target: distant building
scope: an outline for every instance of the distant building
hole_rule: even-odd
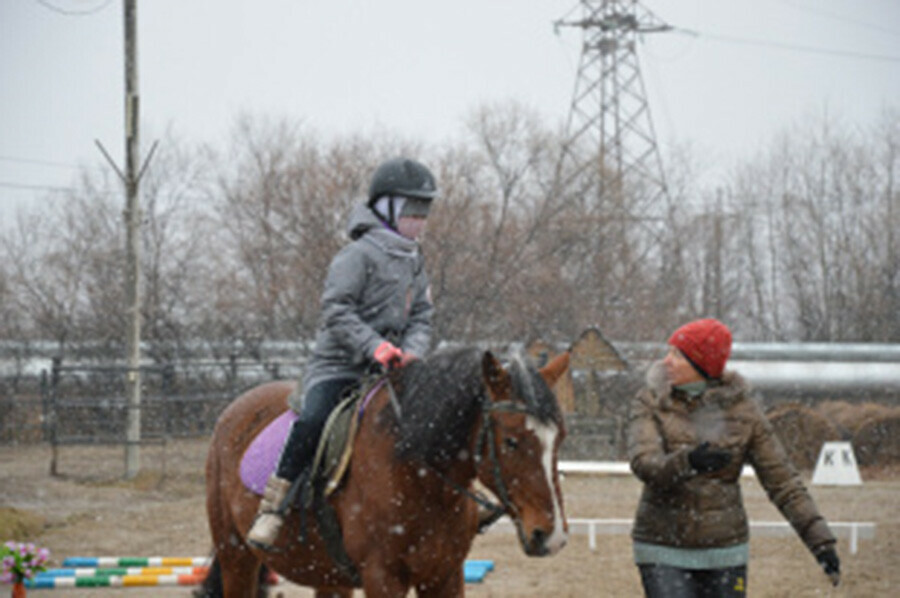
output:
[[[575,403],[572,384],[572,379],[571,360],[570,367],[564,375],[560,378],[552,389],[556,395],[562,411],[566,416],[575,412]],[[526,352],[529,356],[539,368],[544,366],[552,359],[561,353],[564,349],[557,348],[541,339],[535,339],[527,345]]]
[[[566,415],[569,435],[562,449],[564,458],[587,459],[602,459],[617,458],[622,449],[622,436],[628,398],[636,390],[635,377],[629,363],[611,342],[606,339],[597,327],[589,327],[567,348],[553,345],[541,339],[534,340],[526,346],[526,351],[538,366],[543,365],[564,350],[569,350],[571,354],[569,369],[554,387],[561,409]]]
[[[618,413],[622,398],[614,392],[611,383],[621,378],[623,374],[627,374],[630,368],[628,363],[611,342],[606,339],[597,327],[588,327],[571,346],[572,360],[570,368],[574,393],[575,413],[587,417],[609,417]]]

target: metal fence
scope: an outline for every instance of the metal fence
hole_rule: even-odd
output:
[[[124,444],[128,408],[125,383],[128,370],[126,366],[64,365],[56,359],[49,371],[43,370],[39,376],[20,376],[0,378],[0,443],[49,442],[56,450],[59,446],[82,444]],[[158,443],[166,439],[204,436],[211,432],[221,411],[243,391],[266,381],[298,378],[301,364],[294,362],[258,362],[233,358],[225,361],[199,361],[143,367],[141,371],[141,397],[140,414],[142,443]]]
[[[0,377],[0,444],[30,443],[43,441],[45,437],[45,432],[43,423],[44,413],[42,382],[47,376],[20,374]]]

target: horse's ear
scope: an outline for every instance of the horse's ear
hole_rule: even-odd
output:
[[[565,372],[569,368],[570,352],[566,351],[557,356],[542,368],[540,369],[540,373],[549,387],[552,388],[558,380]]]
[[[492,394],[495,400],[501,399],[509,395],[511,391],[511,384],[509,376],[502,366],[502,365],[490,351],[485,351],[482,360],[482,369],[485,382]]]

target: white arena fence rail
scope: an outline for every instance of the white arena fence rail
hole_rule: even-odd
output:
[[[587,475],[632,475],[629,463],[624,461],[559,461],[558,466],[560,473],[576,475],[582,474]],[[753,469],[750,465],[745,465],[742,471],[742,477],[753,477],[755,474]]]
[[[597,535],[625,535],[630,534],[633,524],[633,519],[623,518],[599,518],[595,519],[581,518],[568,518],[569,534],[574,535],[587,535],[590,551],[597,551]],[[857,554],[859,540],[875,538],[875,522],[829,522],[829,527],[834,535],[839,538],[849,538],[850,554]],[[749,521],[751,537],[765,536],[778,537],[787,537],[795,533],[786,521]],[[509,517],[503,517],[489,529],[493,531],[508,533],[515,533],[515,528]]]
[[[596,550],[596,535],[630,534],[634,519],[617,519],[613,518],[601,519],[568,518],[570,534],[588,536],[589,546],[592,551]],[[632,475],[629,463],[622,461],[559,461],[558,466],[561,474],[582,475]],[[876,525],[871,522],[839,522],[829,522],[830,528],[837,538],[848,538],[851,554],[857,554],[859,539],[873,539]],[[751,534],[766,536],[788,536],[794,533],[787,521],[750,521]],[[755,472],[751,466],[745,465],[742,471],[742,477],[755,477]],[[512,523],[506,517],[497,522],[501,529],[506,526],[513,531]]]

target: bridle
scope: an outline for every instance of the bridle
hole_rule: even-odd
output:
[[[502,476],[495,438],[493,413],[519,413],[529,416],[536,416],[535,412],[526,405],[509,400],[494,402],[483,396],[481,400],[482,424],[476,444],[474,459],[477,467],[483,459],[485,446],[487,446],[488,458],[497,496],[500,500],[500,505],[490,502],[486,507],[494,511],[494,513],[485,525],[490,525],[507,510],[512,514],[516,514],[517,510],[510,498],[506,484]]]
[[[495,439],[493,414],[498,412],[509,413],[521,413],[527,416],[536,416],[535,411],[526,405],[509,400],[493,402],[489,400],[483,393],[479,398],[479,403],[481,407],[482,423],[476,443],[476,449],[473,457],[477,468],[481,464],[486,447],[494,483],[494,490],[501,504],[498,504],[479,492],[473,492],[454,481],[438,470],[431,468],[445,483],[486,509],[491,512],[490,516],[479,522],[479,534],[508,512],[516,516],[518,510],[512,502],[505,482],[502,475]],[[523,534],[522,530],[517,526],[520,536]]]
[[[507,512],[516,515],[518,510],[510,498],[506,483],[503,479],[495,441],[494,422],[493,413],[519,413],[529,416],[537,417],[536,410],[524,404],[509,400],[491,401],[484,392],[477,397],[481,409],[482,423],[476,443],[476,449],[473,457],[476,467],[480,466],[486,446],[495,488],[495,492],[501,504],[498,504],[479,492],[474,492],[456,482],[439,470],[432,466],[428,466],[444,483],[489,511],[491,515],[479,522],[478,533],[485,530]],[[397,418],[401,419],[402,413],[392,384],[387,381],[390,404]],[[518,535],[523,536],[521,528],[517,525]]]

